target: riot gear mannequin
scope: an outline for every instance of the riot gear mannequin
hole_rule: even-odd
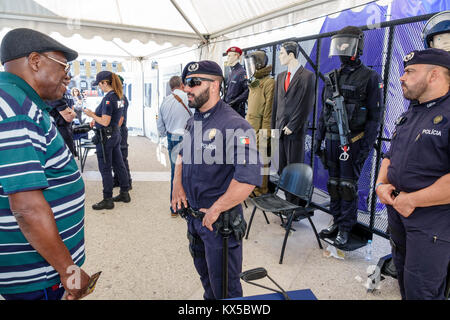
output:
[[[439,13],[430,18],[427,22],[423,30],[422,35],[424,42],[425,48],[436,48],[445,50],[450,52],[450,10]]]
[[[268,59],[267,54],[263,51],[255,51],[245,56],[244,62],[246,67],[247,75],[249,82],[248,113],[247,111],[246,119],[255,131],[257,136],[258,149],[264,168],[263,182],[261,187],[256,187],[253,192],[257,196],[267,193],[268,189],[270,138],[273,99],[274,91],[275,81],[271,76],[272,66],[268,65]]]
[[[230,47],[227,51],[227,65],[231,66],[231,71],[228,78],[226,85],[226,92],[223,100],[229,105],[237,112],[243,117],[245,117],[245,107],[248,96],[248,89],[246,76],[246,72],[243,67],[239,62],[242,54],[242,50],[237,47]]]
[[[350,231],[357,222],[358,202],[358,182],[362,168],[372,148],[377,136],[382,106],[382,78],[373,70],[366,67],[359,58],[363,54],[364,44],[364,34],[358,27],[348,26],[339,31],[331,38],[329,57],[338,56],[341,61],[341,67],[325,75],[326,83],[322,96],[322,110],[320,115],[316,137],[315,152],[321,159],[325,168],[329,170],[329,181],[327,185],[330,197],[330,211],[334,219],[333,225],[321,231],[322,236],[330,238],[336,237],[335,245],[342,248],[347,244]],[[322,140],[325,140],[325,149],[321,150]]]

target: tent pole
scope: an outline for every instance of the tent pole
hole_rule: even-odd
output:
[[[178,5],[175,0],[170,0],[172,4],[177,10],[183,18],[189,25],[202,41],[204,44],[208,43],[208,40],[204,37],[202,33],[199,32],[199,31],[187,17],[183,11]]]
[[[144,71],[143,59],[142,57],[138,57],[137,59],[140,65],[141,69],[141,84],[142,102],[142,122],[143,134],[144,138],[146,136],[145,123],[145,105],[144,107],[145,99],[145,90]]]

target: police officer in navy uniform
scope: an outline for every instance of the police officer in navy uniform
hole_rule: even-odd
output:
[[[381,202],[386,204],[388,215],[388,227],[393,245],[392,253],[397,272],[402,299],[444,299],[444,294],[447,272],[450,262],[450,95],[449,91],[450,81],[450,53],[440,49],[432,48],[420,51],[413,51],[404,58],[404,75],[400,78],[404,97],[411,101],[409,108],[397,121],[392,137],[390,148],[383,159],[376,185],[376,192]]]
[[[236,47],[231,47],[226,51],[228,58],[227,64],[231,67],[231,71],[227,81],[226,90],[224,101],[243,117],[245,118],[246,112],[245,108],[246,102],[248,98],[249,92],[247,79],[246,72],[242,65],[238,62],[243,52],[240,48]]]
[[[121,126],[119,122],[121,137],[121,142],[120,144],[123,161],[126,168],[129,179],[129,190],[133,189],[132,188],[132,182],[128,159],[128,137],[127,116],[128,112],[129,102],[125,94],[123,96],[120,102],[123,106],[123,120]],[[119,187],[119,181],[117,173],[115,172],[113,167],[114,176],[113,179],[114,187]],[[124,79],[119,74],[118,77],[124,86]]]
[[[228,248],[228,298],[242,297],[242,290],[239,275],[242,270],[242,239],[246,227],[241,204],[262,181],[261,171],[262,167],[256,147],[256,135],[250,124],[220,99],[220,87],[223,80],[222,71],[218,64],[212,61],[200,61],[187,64],[182,75],[190,107],[196,109],[195,114],[187,122],[182,148],[176,163],[173,185],[172,204],[173,211],[188,208],[184,216],[187,220],[189,245],[196,269],[199,274],[204,290],[204,299],[222,299],[222,280],[224,269],[222,265],[223,241],[220,225],[224,223],[225,217],[229,214],[232,231]]]
[[[101,102],[94,112],[88,109],[84,110],[85,114],[93,119],[91,123],[91,127],[95,125],[97,131],[96,135],[101,139],[97,141],[96,148],[99,170],[102,176],[103,190],[103,200],[91,206],[94,210],[113,209],[115,201],[130,202],[131,200],[128,192],[129,188],[129,178],[124,164],[120,147],[121,137],[119,125],[123,120],[123,106],[120,102],[123,95],[122,84],[120,80],[116,74],[109,71],[101,71],[96,76],[93,86],[98,86],[105,94]],[[113,198],[113,183],[112,170],[113,166],[118,175],[120,187],[120,194]]]
[[[378,133],[382,102],[382,81],[379,74],[365,66],[359,58],[363,54],[364,42],[364,34],[358,27],[348,26],[339,31],[332,39],[330,46],[330,56],[339,56],[341,63],[341,67],[338,71],[338,84],[339,90],[344,99],[348,123],[350,131],[348,138],[350,142],[348,152],[342,156],[343,152],[341,145],[337,122],[333,114],[333,108],[325,102],[332,97],[333,89],[328,85],[324,88],[322,110],[319,120],[316,136],[316,143],[315,153],[320,156],[325,155],[321,159],[329,172],[329,178],[327,186],[330,197],[330,212],[333,217],[333,224],[320,232],[322,236],[330,238],[336,237],[334,242],[336,246],[345,246],[348,241],[349,233],[357,221],[358,199],[358,182],[362,168],[369,153],[372,149]],[[326,141],[324,150],[320,150],[323,139]]]

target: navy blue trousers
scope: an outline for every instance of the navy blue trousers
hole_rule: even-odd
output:
[[[131,186],[132,182],[128,159],[128,142],[127,144],[128,138],[128,128],[125,126],[120,127],[121,137],[120,147],[123,161],[129,178],[129,185]],[[113,171],[114,175],[113,177],[114,185],[119,184],[118,178],[118,174],[116,172],[113,166]]]
[[[222,299],[222,270],[223,238],[220,234],[216,232],[216,227],[213,232],[202,226],[202,219],[194,218],[190,216],[187,219],[188,232],[197,239],[194,244],[190,243],[190,248],[192,252],[195,266],[205,291],[203,296],[205,300],[209,300]],[[233,235],[228,240],[228,298],[234,298],[243,296],[242,288],[239,275],[242,271],[242,241],[237,241]]]
[[[416,208],[414,212],[407,218],[402,217],[392,206],[386,206],[388,214],[388,221],[390,236],[395,245],[392,250],[393,259],[397,272],[397,278],[399,283],[402,299],[421,300],[444,299],[444,295],[447,273],[450,262],[450,218],[448,210],[442,210],[442,206],[438,206],[425,208]]]
[[[333,178],[341,180],[343,179],[353,181],[357,186],[363,164],[355,164],[355,160],[356,160],[360,150],[360,139],[350,145],[350,149],[348,152],[350,156],[347,161],[343,161],[339,160],[339,157],[342,152],[339,141],[326,139],[326,152],[328,161],[332,161],[336,166],[328,168],[329,174],[329,178]],[[350,202],[342,199],[330,199],[330,212],[334,219],[334,223],[339,226],[339,230],[346,231],[350,231],[357,222],[358,196]]]
[[[173,188],[173,182],[175,167],[176,160],[182,145],[180,144],[182,141],[183,137],[180,135],[175,134],[167,133],[168,149],[169,159],[171,167],[170,193],[169,198],[169,204],[170,210],[173,214],[173,210],[171,206],[171,200]],[[179,145],[178,147],[176,146]]]
[[[100,174],[101,172],[103,187],[103,195],[104,199],[113,197],[113,184],[112,169],[113,167],[118,176],[121,193],[129,190],[129,178],[124,164],[120,147],[121,136],[119,131],[117,129],[107,141],[104,146],[105,154],[103,152],[101,144],[96,145],[97,158]],[[105,158],[107,162],[103,162]]]

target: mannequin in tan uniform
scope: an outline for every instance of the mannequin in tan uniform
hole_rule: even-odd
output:
[[[268,192],[269,163],[270,159],[270,134],[275,80],[270,76],[272,69],[272,65],[267,65],[268,61],[267,54],[263,51],[255,51],[246,56],[245,62],[249,80],[249,86],[248,109],[246,119],[256,132],[258,144],[258,149],[264,168],[263,182],[261,186],[254,189],[254,195],[259,196]],[[254,73],[252,75],[252,69]]]

